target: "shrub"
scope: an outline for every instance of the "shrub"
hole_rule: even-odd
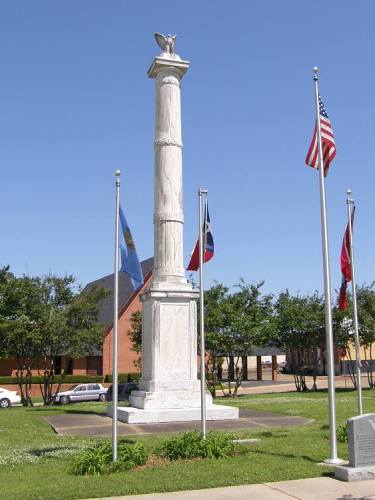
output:
[[[17,380],[16,377],[5,376],[1,376],[3,377],[0,377],[0,384],[2,385],[6,385],[11,384],[15,385],[17,384]]]
[[[225,458],[234,453],[233,435],[215,432],[209,432],[204,441],[198,431],[192,431],[170,439],[165,442],[156,452],[157,455],[170,460],[185,459],[200,457],[201,458]]]
[[[337,428],[337,439],[338,441],[343,443],[348,442],[348,436],[347,427],[344,423],[344,425],[339,425]]]
[[[138,382],[140,378],[140,374],[135,372],[133,373],[119,373],[118,376],[118,381],[119,383],[132,382]],[[105,375],[104,382],[108,383],[112,383],[112,374]]]
[[[103,376],[78,375],[67,375],[63,376],[59,375],[55,375],[54,379],[54,383],[57,384],[61,382],[64,383],[71,383],[69,384],[78,383],[101,383],[103,380]],[[17,385],[17,377],[12,377],[5,376],[0,378],[0,385],[7,385],[11,384],[13,385]],[[38,384],[43,383],[43,376],[31,376],[31,384]]]
[[[58,375],[56,376],[55,377],[55,383],[61,382],[64,383],[101,383],[103,380],[103,376],[83,375],[68,375],[62,376]],[[41,379],[43,380],[42,376]]]
[[[228,434],[221,433],[215,432],[209,432],[204,443],[204,457],[209,458],[225,458],[233,454],[235,449],[233,442],[233,436]]]
[[[112,446],[110,442],[100,442],[85,450],[76,458],[71,468],[71,472],[76,475],[101,475],[130,469],[138,465],[142,465],[146,462],[148,457],[143,445],[136,443],[134,445],[123,442],[119,442],[118,447],[118,460],[112,463]]]
[[[105,473],[111,461],[112,453],[111,444],[107,442],[103,443],[98,443],[80,453],[73,463],[72,470],[73,474],[78,475],[99,475]]]
[[[118,458],[117,462],[111,464],[111,471],[116,471],[127,470],[132,468],[136,466],[145,464],[148,458],[148,456],[142,444],[136,443],[133,445],[123,443],[119,445],[118,454]]]
[[[162,457],[171,460],[183,459],[196,457],[198,456],[202,456],[202,441],[200,433],[195,431],[193,432],[187,432],[179,436],[170,439],[163,443],[159,450],[157,450],[157,454]]]

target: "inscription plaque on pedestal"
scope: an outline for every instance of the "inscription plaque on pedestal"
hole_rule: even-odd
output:
[[[370,465],[375,465],[375,414],[366,414],[364,415],[355,417],[348,419],[348,435],[349,457],[349,465],[352,467],[358,467]]]

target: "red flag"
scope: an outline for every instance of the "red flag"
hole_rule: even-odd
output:
[[[339,306],[340,310],[345,310],[347,307],[347,284],[351,281],[352,277],[351,272],[351,257],[350,246],[349,223],[347,225],[343,239],[341,251],[341,257],[340,259],[341,263],[342,281],[340,290],[339,301]],[[353,207],[351,218],[351,225],[353,230],[353,228],[355,207]]]
[[[214,244],[213,237],[211,231],[211,227],[209,214],[208,209],[208,204],[206,203],[205,207],[203,229],[203,259],[204,263],[208,262],[214,255]],[[196,271],[199,269],[199,237],[198,240],[191,255],[191,258],[187,270]]]
[[[347,306],[347,283],[344,274],[342,274],[342,281],[339,294],[339,309],[342,310],[346,310]]]
[[[319,95],[319,110],[322,148],[324,171],[324,176],[327,175],[330,164],[333,160],[336,154],[336,150],[332,127],[321,97]],[[312,167],[315,169],[319,169],[319,158],[318,141],[317,124],[315,127],[313,137],[305,161],[307,165]]]

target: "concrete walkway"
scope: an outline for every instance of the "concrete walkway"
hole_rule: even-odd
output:
[[[52,415],[45,418],[57,434],[64,435],[98,436],[111,436],[112,428],[112,419],[104,414],[83,413],[83,411],[67,410],[67,413],[60,415]],[[220,429],[223,430],[231,430],[251,428],[259,428],[286,427],[310,424],[314,420],[296,416],[283,416],[268,412],[257,411],[245,409],[240,409],[240,418],[235,420],[207,421],[207,426],[208,430]],[[200,421],[193,421],[189,422],[152,423],[146,424],[129,424],[118,422],[118,434],[124,436],[144,434],[156,434],[172,432],[184,432],[190,430],[200,430]]]
[[[116,497],[108,497],[108,500],[205,500],[284,500],[292,499],[296,500],[366,500],[375,499],[375,480],[347,483],[326,477],[314,478],[280,482],[207,489],[186,491],[167,493],[161,493],[142,495],[135,495]]]

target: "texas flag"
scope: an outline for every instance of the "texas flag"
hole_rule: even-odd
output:
[[[208,262],[214,255],[214,244],[213,237],[211,231],[210,216],[209,218],[208,204],[206,203],[205,207],[203,229],[202,227],[203,237],[203,247],[204,263]],[[199,237],[197,241],[191,256],[191,258],[187,270],[193,271],[197,271],[199,268]]]

